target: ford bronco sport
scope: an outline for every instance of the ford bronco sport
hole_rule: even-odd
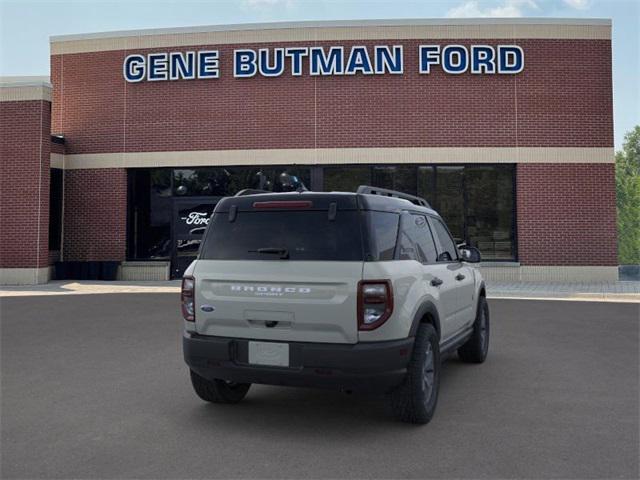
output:
[[[479,251],[472,247],[457,247],[443,220],[423,199],[388,190],[363,186],[355,193],[330,192],[244,193],[222,199],[215,207],[196,260],[188,267],[183,278],[181,299],[184,322],[183,348],[195,393],[205,401],[233,404],[243,399],[252,384],[328,387],[349,391],[372,391],[388,393],[394,413],[403,421],[426,424],[432,417],[437,403],[442,357],[455,351],[464,362],[482,363],[486,358],[489,339],[489,313],[482,276],[472,264],[480,261]]]

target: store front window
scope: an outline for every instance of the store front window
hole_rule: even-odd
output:
[[[515,199],[514,195],[515,171],[513,164],[499,165],[392,165],[323,167],[323,190],[328,191],[354,191],[362,184],[397,190],[423,197],[436,209],[445,220],[456,242],[469,244],[478,247],[485,261],[514,261],[517,257],[515,231]]]
[[[357,189],[359,185],[369,185],[371,182],[371,168],[367,166],[342,166],[338,167],[325,167],[323,172],[324,184],[323,191],[340,191],[353,192]]]
[[[180,197],[189,196],[226,196],[233,195],[239,191],[247,188],[279,192],[296,190],[301,184],[306,186],[310,185],[310,168],[280,167],[257,168],[249,167],[204,167],[206,168],[182,169],[173,169],[173,194]]]
[[[464,175],[465,189],[465,237],[471,240],[472,244],[480,250],[485,260],[516,259],[515,227],[514,172],[513,166],[504,166],[473,166],[465,167]]]
[[[132,169],[128,170],[128,215],[127,260],[158,260],[171,261],[172,278],[180,277],[185,269],[197,254],[201,239],[213,209],[221,197],[233,195],[239,191],[248,188],[279,192],[292,191],[310,184],[310,167],[284,167],[271,166],[266,168],[244,167],[227,167]]]
[[[423,197],[443,216],[457,244],[465,242],[479,248],[485,261],[514,261],[517,257],[515,231],[515,201],[514,194],[515,170],[513,165],[358,165],[301,167],[297,166],[170,168],[129,170],[128,234],[127,253],[128,260],[171,260],[173,276],[180,276],[182,270],[197,253],[200,239],[206,225],[200,221],[202,215],[208,217],[219,199],[247,188],[279,192],[295,190],[301,184],[319,191],[354,191],[363,184],[398,190]]]

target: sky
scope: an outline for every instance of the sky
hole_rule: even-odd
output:
[[[56,35],[151,28],[284,21],[416,18],[505,17],[572,17],[613,19],[613,30],[614,133],[616,150],[621,148],[624,134],[640,123],[640,0],[386,0],[208,0],[155,0],[113,0],[109,1],[81,0],[0,0],[0,76],[15,75],[49,75],[49,36]]]

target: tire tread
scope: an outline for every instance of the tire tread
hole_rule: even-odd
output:
[[[404,422],[416,424],[426,424],[432,419],[437,403],[440,373],[440,361],[438,336],[432,324],[421,323],[416,334],[412,356],[407,369],[407,374],[403,383],[390,393],[390,401],[393,412],[398,419]],[[422,364],[423,358],[422,353],[426,348],[426,342],[431,342],[434,353],[435,383],[434,397],[427,408],[423,402],[421,386],[422,378]]]
[[[482,363],[486,360],[487,353],[483,348],[481,344],[480,335],[479,322],[481,309],[484,309],[485,317],[488,330],[487,335],[490,335],[489,318],[489,311],[485,296],[480,296],[478,304],[478,309],[472,335],[457,351],[459,357],[463,362],[470,363]]]

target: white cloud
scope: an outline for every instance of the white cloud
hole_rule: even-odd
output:
[[[568,6],[574,9],[581,10],[585,10],[589,8],[590,8],[590,0],[563,0],[564,3]]]
[[[468,18],[491,17],[523,17],[526,9],[539,9],[535,0],[505,0],[500,4],[493,6],[487,6],[481,7],[479,0],[469,0],[464,3],[447,11],[447,17],[454,18]],[[587,1],[585,0],[568,0],[574,2]]]

